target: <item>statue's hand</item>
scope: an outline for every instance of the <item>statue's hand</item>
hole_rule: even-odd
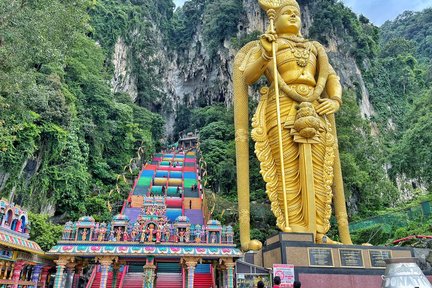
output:
[[[325,115],[332,114],[338,111],[340,107],[340,103],[338,101],[327,98],[323,98],[325,99],[318,99],[319,104],[320,103],[316,108],[316,112],[320,115]]]
[[[277,45],[276,39],[277,41],[277,36],[276,34],[268,33],[264,33],[266,34],[261,35],[260,40],[261,47],[263,48],[263,53],[269,58],[271,58],[273,55],[273,47],[272,43],[274,42],[276,45],[274,45],[277,53]]]

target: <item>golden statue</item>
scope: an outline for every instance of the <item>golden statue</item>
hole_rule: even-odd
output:
[[[352,244],[350,239],[337,143],[334,113],[338,111],[342,102],[342,88],[338,77],[329,62],[328,57],[322,45],[317,42],[304,39],[301,34],[300,8],[296,0],[259,0],[260,5],[267,13],[270,19],[269,30],[257,40],[246,44],[237,54],[234,65],[234,96],[239,214],[241,246],[244,251],[261,249],[260,241],[250,239],[250,219],[248,129],[248,86],[256,82],[263,75],[268,79],[268,86],[260,89],[261,97],[252,124],[252,137],[255,142],[255,152],[260,162],[261,173],[266,184],[266,191],[271,202],[271,209],[277,220],[277,225],[283,232],[302,232],[313,233],[317,243],[336,243],[325,236],[330,227],[331,205],[333,197],[341,241],[345,244]]]

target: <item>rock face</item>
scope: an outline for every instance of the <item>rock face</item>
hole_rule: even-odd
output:
[[[122,92],[130,94],[131,99],[135,101],[138,93],[136,83],[136,78],[132,75],[130,67],[128,64],[128,48],[122,38],[119,38],[116,43],[114,47],[113,59],[112,60],[114,68],[114,72],[111,84],[113,92]]]
[[[160,67],[158,75],[161,80],[160,91],[169,96],[171,103],[160,111],[165,117],[167,121],[167,132],[169,136],[172,132],[176,113],[180,106],[193,107],[210,105],[214,103],[223,103],[228,106],[232,104],[233,95],[232,76],[232,64],[237,50],[232,43],[231,39],[226,39],[214,56],[210,57],[208,48],[204,40],[204,18],[201,14],[199,22],[195,23],[196,28],[187,49],[179,51],[164,39],[158,39],[157,43],[158,47],[155,56]],[[373,108],[369,100],[369,95],[364,83],[361,72],[353,57],[341,47],[352,44],[346,43],[337,36],[328,35],[328,44],[326,48],[332,64],[340,77],[344,87],[354,89],[360,97],[359,102],[362,114],[365,118],[369,118],[374,113]],[[112,82],[114,90],[126,92],[131,95],[132,99],[136,98],[137,93],[136,76],[130,73],[128,48],[120,38],[116,43],[113,61],[115,74]],[[257,0],[242,0],[244,15],[238,15],[241,19],[238,25],[237,40],[256,31],[262,33],[267,29],[268,23],[267,17],[260,8]],[[313,17],[315,6],[307,1],[307,3],[302,4],[303,36],[308,37],[310,28],[314,23]],[[203,5],[200,0],[192,0],[193,5]],[[164,31],[156,31],[157,35]]]

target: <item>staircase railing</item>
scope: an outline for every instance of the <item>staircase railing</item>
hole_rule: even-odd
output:
[[[182,202],[182,215],[185,215],[184,198],[185,200],[185,184],[184,186],[185,181],[183,180],[185,180],[184,176],[185,170],[185,162],[184,162],[186,158],[183,159],[183,164],[181,172],[182,182],[181,187],[182,185],[182,198],[181,196]]]
[[[210,268],[212,280],[212,287],[216,287],[216,282],[215,271],[213,265],[214,264],[210,264]]]
[[[182,287],[186,287],[186,275],[185,270],[186,269],[182,268]]]
[[[95,265],[92,272],[88,282],[86,286],[86,288],[91,288],[92,285],[96,276],[97,271],[98,269],[98,265]]]
[[[148,163],[142,165],[142,168],[137,177],[135,178],[134,183],[131,190],[130,191],[128,196],[128,200],[129,200],[131,196],[132,196],[138,182],[138,180],[141,176],[145,168],[147,167]],[[125,209],[127,206],[128,201],[124,201],[123,204],[121,211],[121,214],[124,214]]]
[[[164,196],[166,200],[166,198],[168,195],[168,188],[170,187],[169,183],[170,181],[170,177],[171,171],[173,171],[173,169],[171,168],[173,168],[172,164],[174,160],[173,159],[175,158],[171,158],[170,165],[168,169],[167,181],[165,185],[165,192],[163,196]]]
[[[129,201],[125,200],[124,199],[121,211],[121,214],[124,214],[125,209],[127,205],[127,202]]]
[[[128,266],[124,266],[124,268],[121,275],[118,283],[120,284],[115,287],[121,288],[123,287],[123,285],[124,279],[128,269]]]

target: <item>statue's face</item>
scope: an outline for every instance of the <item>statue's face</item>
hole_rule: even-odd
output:
[[[283,34],[288,33],[298,35],[300,31],[301,27],[301,15],[299,10],[294,6],[286,6],[282,8],[281,8],[275,21],[275,28],[277,33],[279,34]]]

